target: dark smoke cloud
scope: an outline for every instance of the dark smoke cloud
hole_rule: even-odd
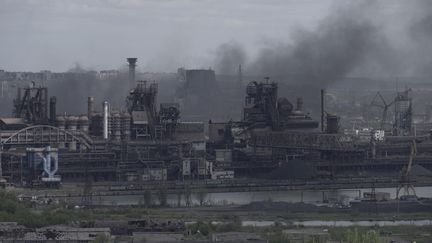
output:
[[[263,77],[269,76],[278,81],[287,84],[300,85],[325,88],[350,76],[357,76],[373,78],[418,77],[432,77],[432,1],[428,0],[400,1],[371,1],[346,2],[334,7],[333,11],[312,30],[298,30],[293,33],[291,40],[275,40],[273,44],[268,44],[261,49],[256,57],[246,62],[246,74]],[[215,67],[221,66],[219,60],[232,60],[232,53],[244,53],[244,49],[240,44],[233,45],[229,43],[221,45],[218,49]],[[385,11],[392,8],[399,8],[395,15],[390,15],[390,19],[386,19]],[[237,64],[226,61],[224,69],[233,70]],[[394,25],[402,25],[402,30],[393,34]]]
[[[232,42],[225,43],[219,46],[216,51],[216,57],[215,64],[216,72],[220,74],[232,74],[236,73],[238,65],[243,65],[246,60],[246,52],[242,45],[238,42],[230,41]]]
[[[421,0],[418,4],[416,10],[416,15],[409,29],[408,33],[411,38],[411,57],[410,61],[414,64],[411,74],[412,75],[427,77],[429,78],[432,77],[432,1],[425,0]]]
[[[108,101],[113,109],[126,111],[126,98],[129,93],[128,69],[124,66],[118,69],[120,75],[110,78],[100,79],[97,72],[83,66],[79,64],[75,64],[75,66],[69,69],[63,78],[52,80],[47,83],[49,90],[49,95],[58,97],[57,102],[58,110],[61,113],[65,112],[69,114],[78,114],[87,112],[87,99],[90,95],[95,98],[95,107],[96,111],[101,111],[103,101]],[[158,102],[172,102],[173,91],[176,87],[175,79],[175,75],[157,74],[145,74],[137,72],[136,76],[137,80],[145,80],[150,81],[157,80],[159,88],[158,91]]]
[[[284,43],[272,45],[265,48],[261,51],[256,59],[251,62],[249,70],[256,74],[260,74],[264,76],[276,77],[280,81],[302,85],[310,85],[324,87],[347,75],[364,61],[370,51],[376,48],[378,42],[381,38],[379,28],[370,21],[365,18],[362,13],[366,12],[370,8],[365,4],[356,4],[356,6],[346,6],[339,8],[332,14],[321,22],[314,31],[298,30],[291,43]]]
[[[281,96],[301,96],[305,98],[305,106],[317,115],[320,100],[316,98],[321,88],[325,88],[345,77],[362,65],[374,52],[378,53],[386,43],[386,39],[382,34],[380,27],[367,17],[373,9],[374,1],[364,1],[360,3],[345,4],[334,9],[330,15],[321,21],[314,30],[298,30],[294,32],[291,40],[279,40],[275,43],[267,45],[259,51],[257,56],[246,63],[245,74],[260,77],[268,76],[273,80],[279,82]],[[218,54],[216,60],[234,60],[233,53],[244,53],[243,46],[236,44],[224,44],[218,48]],[[236,67],[237,63],[225,61],[225,69]],[[221,65],[218,61],[215,66]],[[292,100],[296,97],[287,97]]]
[[[80,63],[75,63],[73,67],[68,69],[67,72],[70,73],[81,73],[79,74],[88,73],[94,71],[94,70],[87,68],[83,67]]]
[[[63,79],[53,80],[47,83],[50,96],[58,96],[58,111],[62,112],[66,112],[70,114],[78,114],[86,111],[87,97],[94,96],[96,101],[95,105],[97,110],[101,110],[101,103],[106,100],[109,101],[112,106],[119,109],[124,109],[125,97],[128,92],[128,85],[126,73],[121,74],[119,78],[101,80],[96,77],[97,73],[82,67],[83,66],[76,65],[75,67],[70,69]]]
[[[239,64],[243,64],[245,77],[244,82],[251,81],[247,76],[262,77],[269,76],[273,80],[279,82],[281,96],[287,96],[292,102],[296,98],[288,95],[303,96],[306,108],[318,107],[318,101],[317,97],[320,88],[328,88],[335,84],[340,84],[343,79],[350,76],[373,77],[419,76],[432,78],[432,0],[419,0],[367,1],[354,1],[338,6],[312,30],[298,30],[294,32],[291,39],[277,40],[270,44],[265,45],[254,58],[247,59],[251,56],[240,43],[233,41],[221,45],[215,50],[214,66],[217,74],[235,74]],[[72,74],[62,81],[57,80],[48,84],[50,88],[50,95],[58,96],[59,110],[71,113],[84,112],[87,96],[96,96],[97,105],[104,100],[108,100],[117,107],[123,108],[127,91],[127,70],[123,70],[121,78],[109,80],[100,80],[94,77],[90,69],[84,68],[78,64],[69,70]],[[395,3],[400,4],[402,10],[399,15],[387,20],[381,15],[380,11]],[[403,19],[403,28],[397,35],[389,36],[388,30],[399,18]],[[167,98],[173,96],[176,82],[166,82],[166,87],[160,89],[161,94],[165,93]],[[170,57],[176,51],[168,51],[169,55],[161,55]],[[229,100],[221,95],[219,100]],[[335,1],[340,5],[342,1]]]

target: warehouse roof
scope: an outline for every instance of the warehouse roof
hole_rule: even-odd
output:
[[[20,118],[0,118],[0,122],[4,123],[6,125],[25,125],[25,122]]]

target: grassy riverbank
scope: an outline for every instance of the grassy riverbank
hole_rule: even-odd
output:
[[[209,237],[211,233],[236,231],[256,233],[269,240],[273,243],[286,242],[287,237],[284,230],[305,229],[301,224],[296,226],[291,223],[295,221],[320,220],[324,221],[341,220],[353,221],[390,220],[415,220],[432,219],[432,212],[395,214],[395,213],[378,214],[374,213],[314,213],[306,212],[298,213],[270,210],[248,210],[235,206],[205,207],[183,207],[179,208],[171,207],[121,207],[117,206],[93,208],[72,208],[65,204],[47,205],[36,205],[30,202],[20,202],[14,194],[0,191],[0,221],[5,222],[15,221],[22,225],[32,228],[58,224],[67,224],[74,221],[87,220],[117,220],[140,219],[145,218],[189,221],[188,230],[201,233],[196,237]],[[324,231],[331,240],[338,240],[344,242],[348,239],[365,239],[366,236],[369,241],[374,237],[381,242],[386,242],[393,237],[397,237],[418,242],[432,242],[432,226],[403,226],[379,227],[374,225],[370,227],[321,227],[312,229]],[[242,226],[244,221],[272,221],[273,224],[263,227]]]

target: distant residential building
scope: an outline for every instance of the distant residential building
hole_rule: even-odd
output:
[[[99,72],[98,78],[101,80],[114,79],[119,77],[120,76],[120,72],[117,70],[103,70]]]

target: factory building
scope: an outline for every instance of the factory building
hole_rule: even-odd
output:
[[[83,114],[63,114],[56,109],[57,97],[49,97],[48,88],[34,84],[19,89],[13,105],[13,117],[0,118],[0,152],[1,176],[8,181],[27,186],[58,186],[60,182],[110,181],[121,182],[140,182],[174,180],[229,180],[235,177],[275,179],[293,179],[330,178],[359,176],[371,172],[376,173],[399,174],[409,161],[427,169],[432,169],[432,142],[429,134],[412,137],[411,100],[407,93],[399,93],[395,100],[396,109],[393,134],[382,131],[368,131],[364,134],[346,134],[339,131],[340,117],[324,111],[324,92],[321,93],[322,107],[321,124],[304,111],[302,97],[279,97],[277,83],[269,80],[250,82],[245,88],[245,96],[241,119],[237,121],[182,121],[182,102],[188,102],[197,97],[210,100],[200,103],[201,109],[211,110],[212,88],[216,89],[214,70],[180,70],[184,78],[184,89],[181,93],[180,103],[157,103],[159,85],[153,81],[135,80],[136,58],[128,58],[130,91],[125,96],[126,106],[117,108],[107,100],[97,100],[93,97],[87,97],[87,112]],[[415,143],[416,155],[411,152]]]
[[[12,182],[36,186],[48,182],[71,181],[84,181],[87,177],[94,181],[122,181],[139,180],[137,181],[176,179],[182,172],[177,170],[184,161],[192,157],[204,161],[205,139],[204,122],[180,122],[180,112],[178,103],[162,103],[157,107],[157,98],[158,88],[156,82],[137,81],[126,98],[126,107],[112,107],[108,101],[96,101],[92,96],[87,99],[87,114],[67,115],[56,114],[56,97],[48,98],[48,91],[46,87],[33,85],[25,88],[19,88],[17,97],[14,102],[14,118],[0,118],[1,136],[3,177]],[[130,70],[130,83],[134,78],[134,65]],[[45,154],[52,154],[55,148],[55,159]],[[129,63],[135,64],[136,60],[128,59]],[[97,103],[101,104],[97,110]]]

